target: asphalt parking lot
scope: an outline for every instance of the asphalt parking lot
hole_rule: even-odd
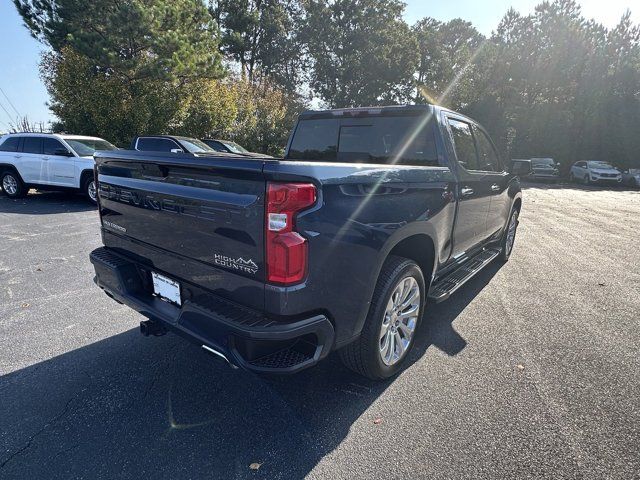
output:
[[[141,317],[106,297],[93,283],[88,253],[100,243],[97,212],[80,197],[53,193],[31,195],[16,202],[0,196],[0,478],[270,478],[626,478],[640,478],[640,233],[640,192],[583,187],[532,185],[525,189],[524,207],[514,253],[507,265],[492,264],[449,301],[427,309],[427,326],[418,338],[410,367],[394,381],[373,384],[348,372],[334,356],[321,365],[292,377],[260,377],[232,370],[174,335],[146,339],[137,332]]]

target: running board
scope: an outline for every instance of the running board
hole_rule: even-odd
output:
[[[429,291],[429,299],[437,303],[441,302],[449,298],[451,294],[457,290],[486,266],[502,252],[497,248],[489,248],[483,250],[472,258],[464,262],[460,267],[444,277],[436,281],[431,287]]]

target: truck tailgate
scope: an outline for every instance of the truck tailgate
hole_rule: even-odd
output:
[[[135,152],[118,151],[96,153],[96,164],[104,245],[127,256],[135,255],[138,260],[180,281],[190,282],[232,300],[241,297],[244,303],[256,308],[264,308],[264,201],[266,184],[262,172],[265,160],[209,156],[198,157],[186,154],[146,154]]]

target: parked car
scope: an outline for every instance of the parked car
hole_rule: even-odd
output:
[[[19,198],[25,196],[30,188],[36,188],[40,190],[60,190],[65,189],[79,191],[85,194],[89,200],[95,203],[97,198],[94,177],[94,164],[93,155],[96,150],[118,150],[115,146],[103,139],[95,137],[34,133],[19,133],[4,135],[0,140],[0,184],[5,194],[11,198]]]
[[[205,139],[202,141],[218,152],[237,154],[245,156],[257,156],[264,157],[265,155],[249,151],[235,142],[227,140],[213,139]]]
[[[180,136],[158,135],[146,135],[136,137],[132,140],[131,149],[134,150],[148,152],[186,153],[208,153],[215,151],[206,144],[198,139]]]
[[[557,182],[560,178],[560,174],[558,165],[553,158],[531,158],[531,163],[532,173],[527,177],[528,179],[551,182]]]
[[[622,176],[622,180],[624,184],[632,187],[640,187],[640,169],[635,169],[631,168],[633,169],[628,169],[623,172]]]
[[[576,182],[581,182],[586,185],[597,183],[622,183],[622,176],[621,172],[607,162],[601,161],[577,161],[572,166],[569,175],[571,181]]]
[[[509,173],[485,130],[472,119],[441,107],[422,105],[304,112],[300,115],[283,159],[261,158],[190,157],[132,152],[100,152],[96,154],[103,246],[90,254],[97,285],[111,297],[148,317],[140,325],[144,335],[159,335],[173,330],[231,365],[257,372],[292,373],[315,364],[337,349],[346,366],[372,379],[389,378],[405,365],[428,300],[443,302],[494,259],[507,260],[512,253],[522,200],[518,175],[531,173],[530,161],[516,162]],[[162,171],[163,175],[139,177],[139,170]]]

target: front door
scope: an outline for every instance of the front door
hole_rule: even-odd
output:
[[[48,164],[48,180],[50,184],[71,187],[77,187],[75,167],[75,158],[63,144],[58,140],[54,138],[43,138],[43,157]],[[69,152],[69,154],[61,155],[62,152]]]
[[[486,225],[490,207],[491,197],[490,182],[487,177],[488,172],[480,170],[477,149],[472,130],[471,124],[461,118],[448,117],[451,138],[457,162],[458,181],[458,209],[453,234],[453,243],[452,256],[456,258],[471,250],[482,242],[486,235]]]

